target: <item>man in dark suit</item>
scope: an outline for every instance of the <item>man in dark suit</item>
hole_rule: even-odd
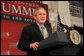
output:
[[[37,8],[35,12],[34,19],[35,17],[36,22],[28,26],[24,27],[22,32],[20,40],[17,47],[19,47],[17,48],[23,51],[27,51],[28,53],[28,55],[42,55],[47,53],[44,51],[38,51],[39,45],[39,43],[40,41],[45,39],[43,34],[42,27],[44,27],[46,35],[47,35],[46,38],[51,34],[51,27],[50,23],[46,21],[46,14],[47,16],[46,11],[45,9],[40,7],[41,8]]]

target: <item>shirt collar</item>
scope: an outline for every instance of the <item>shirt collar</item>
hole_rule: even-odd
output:
[[[41,25],[37,22],[36,22],[40,29],[41,29]],[[44,25],[43,26],[45,29]]]

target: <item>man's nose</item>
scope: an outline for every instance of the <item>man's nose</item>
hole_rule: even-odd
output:
[[[46,16],[42,14],[41,17],[45,17]]]

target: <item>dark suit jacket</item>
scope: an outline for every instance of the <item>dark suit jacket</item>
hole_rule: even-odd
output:
[[[20,40],[17,47],[19,47],[17,48],[23,51],[27,51],[28,53],[28,55],[37,55],[41,53],[39,51],[35,51],[31,48],[29,46],[30,44],[35,42],[39,42],[44,39],[43,38],[43,37],[41,32],[37,24],[35,23],[34,23],[30,25],[23,28],[23,29]],[[51,32],[51,25],[47,22],[45,22],[44,26],[46,27],[49,34],[50,36]]]

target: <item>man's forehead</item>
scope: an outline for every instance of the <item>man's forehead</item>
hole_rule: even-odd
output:
[[[38,7],[40,8],[36,8],[36,11],[41,10],[47,11],[42,7]]]
[[[39,9],[36,11],[45,11],[46,12],[44,9]]]

